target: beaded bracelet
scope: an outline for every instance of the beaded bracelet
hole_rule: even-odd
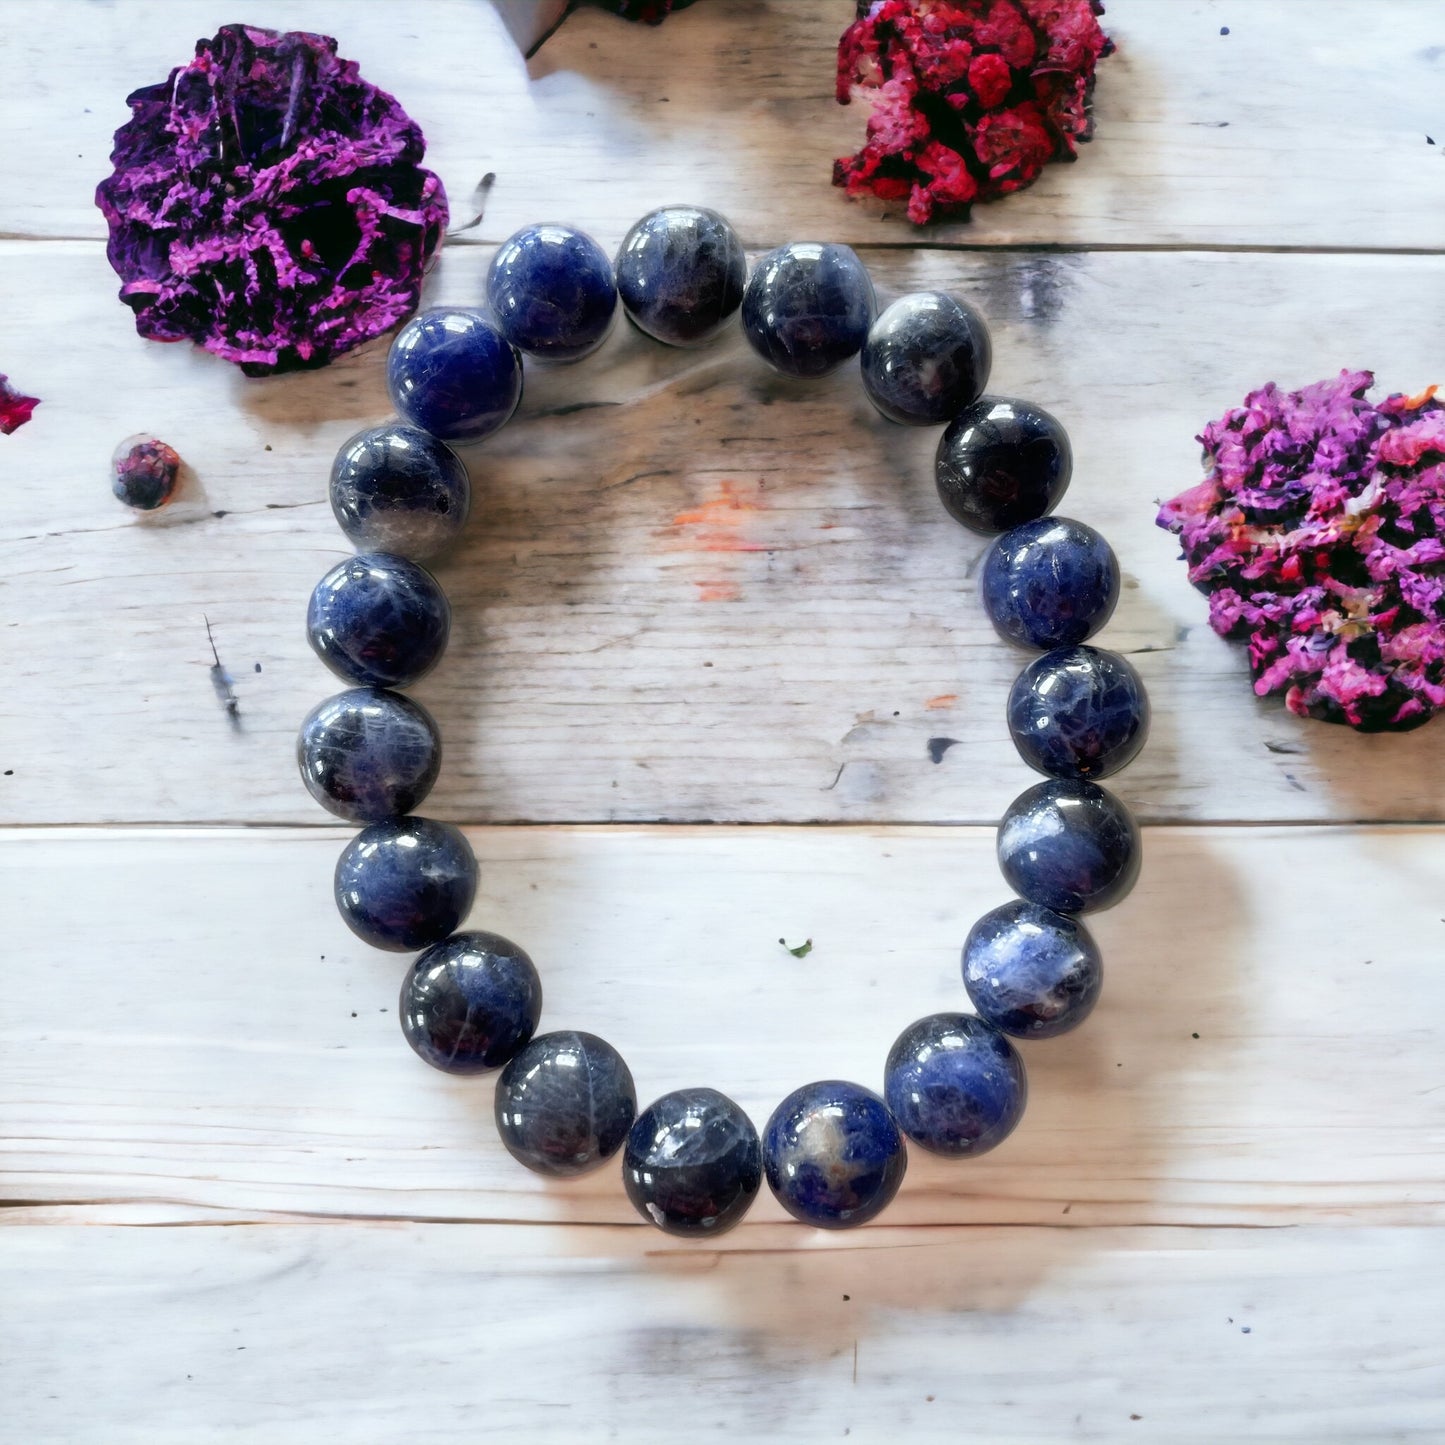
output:
[[[310,597],[307,635],[318,656],[355,688],[321,703],[302,724],[297,753],[306,787],[326,809],[367,826],[341,852],[334,896],[345,922],[366,942],[395,952],[422,949],[401,986],[400,1018],[406,1039],[425,1062],[454,1074],[500,1072],[494,1111],[502,1143],[521,1163],[546,1176],[576,1176],[622,1152],[623,1185],[641,1215],[673,1235],[715,1235],[738,1223],[764,1177],[787,1212],[806,1223],[835,1229],[867,1222],[892,1200],[906,1171],[906,1138],[942,1156],[973,1158],[1000,1143],[1018,1123],[1027,1096],[1024,1063],[1010,1039],[1051,1038],[1080,1024],[1099,996],[1102,959],[1078,915],[1117,903],[1139,873],[1140,834],[1127,808],[1097,784],[1135,757],[1147,734],[1148,704],[1138,673],[1121,656],[1081,645],[1110,618],[1120,589],[1116,557],[1098,532],[1051,514],[1068,484],[1073,460],[1065,430],[1043,409],[983,393],[992,361],[988,329],[974,308],[940,291],[903,296],[877,316],[873,283],[846,245],[788,244],[765,255],[748,276],[741,242],[723,217],[699,207],[663,207],[628,232],[614,265],[591,237],[561,225],[532,225],[502,244],[487,273],[487,309],[437,309],[416,315],[397,334],[388,359],[388,387],[402,421],[361,432],[340,449],[329,484],[333,509],[360,553],[327,572]],[[749,344],[789,377],[821,377],[860,353],[864,389],[884,417],[901,424],[945,425],[935,461],[938,490],[948,513],[974,532],[997,535],[981,569],[983,606],[1005,640],[1043,651],[1018,677],[1008,699],[1008,726],[1024,761],[1048,777],[1010,804],[996,835],[1000,869],[1019,897],[982,917],[962,948],[963,983],[976,1013],[935,1013],[906,1028],[886,1057],[883,1094],[839,1079],[807,1084],[780,1102],[760,1136],[737,1103],[710,1088],[679,1089],[637,1114],[633,1077],[617,1050],[589,1032],[536,1033],[543,1000],[539,974],[522,948],[492,932],[455,932],[474,902],[478,864],[458,828],[413,814],[438,776],[441,742],[432,716],[400,692],[435,665],[448,640],[449,603],[419,562],[455,538],[468,515],[468,471],[446,443],[481,439],[508,421],[522,396],[522,358],[572,362],[597,348],[610,330],[619,301],[634,325],[669,346],[701,346],[739,312]]]

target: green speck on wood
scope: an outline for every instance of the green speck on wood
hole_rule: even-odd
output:
[[[783,937],[777,941],[795,958],[804,958],[812,951],[813,943],[811,937],[796,947],[788,945]]]

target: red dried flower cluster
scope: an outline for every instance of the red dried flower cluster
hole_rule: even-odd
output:
[[[1256,694],[1283,692],[1290,711],[1370,732],[1411,730],[1445,705],[1445,408],[1432,386],[1418,396],[1392,395],[1377,406],[1365,399],[1373,373],[1348,372],[1289,394],[1269,383],[1201,433],[1210,476],[1161,507],[1158,524],[1180,536],[1191,582],[1209,594],[1210,625],[1223,637],[1247,638]]]
[[[1097,61],[1114,49],[1095,18],[1104,11],[1100,0],[873,0],[840,39],[836,98],[846,105],[856,90],[869,94],[873,102],[864,149],[835,163],[834,182],[852,195],[907,202],[908,219],[920,225],[934,219],[966,218],[973,202],[996,198],[1031,184],[1049,160],[1071,160],[1092,129],[1088,106]]]

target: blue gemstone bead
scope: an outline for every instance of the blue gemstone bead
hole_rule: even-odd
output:
[[[666,1233],[688,1237],[723,1234],[741,1220],[758,1192],[762,1176],[761,1147],[757,1133],[745,1112],[727,1096],[708,1088],[689,1088],[666,1094],[639,1115],[627,1138],[621,1169],[626,1193],[638,1212]]]
[[[981,534],[1001,533],[1045,515],[1057,505],[1069,484],[1073,455],[1066,431],[1052,415],[1027,401],[985,395],[961,412],[947,427],[936,451],[936,484],[945,508],[959,523]]]
[[[495,1091],[495,1119],[503,1144],[518,1161],[540,1174],[562,1177],[584,1173],[610,1158],[623,1145],[636,1114],[636,1095],[632,1076],[624,1060],[610,1044],[590,1033],[569,1031],[544,1034],[532,1039],[504,1068]]]
[[[425,799],[437,777],[441,759],[441,740],[436,723],[428,711],[402,694],[374,688],[357,688],[337,695],[319,704],[303,721],[297,740],[298,765],[306,787],[316,801],[337,816],[368,824],[410,812]]]
[[[353,684],[402,688],[416,681],[435,665],[445,648],[450,628],[450,608],[444,593],[431,574],[417,564],[399,556],[377,553],[357,555],[338,564],[322,578],[312,593],[307,614],[307,633],[311,646],[332,671]]]
[[[1096,530],[1064,517],[1046,517],[1017,526],[994,541],[984,560],[980,581],[984,607],[1000,636],[1019,645],[1047,649],[1081,644],[1105,625],[1113,613],[1120,591],[1120,570],[1112,549]]]
[[[542,985],[530,957],[514,943],[492,932],[459,932],[427,949],[413,964],[401,987],[399,1014],[404,1036],[420,1058],[437,1069],[458,1074],[478,1074],[502,1067],[533,1037],[542,1009]]]
[[[890,1050],[885,1067],[885,1098],[902,1131],[912,1140],[932,1152],[952,1157],[976,1157],[995,1147],[1017,1126],[1027,1100],[1027,1083],[1022,1058],[1003,1034],[979,1017],[956,1013],[942,1013],[920,1019],[903,1031]]]
[[[1073,1030],[1095,1006],[1102,984],[1102,958],[1092,937],[1079,919],[1016,899],[989,912],[974,925],[963,948],[962,969],[965,988],[980,1016],[999,1030],[1018,1038],[1049,1038]]]
[[[564,225],[544,223],[520,229],[499,247],[490,265],[486,283],[488,304],[504,336],[521,351],[540,360],[563,362],[576,360],[597,348],[611,329],[617,302],[617,290],[609,257],[592,237]]]
[[[400,329],[388,354],[387,382],[393,404],[407,422],[446,441],[474,441],[495,432],[512,416],[521,398],[523,381],[521,361],[515,349],[481,311],[462,308],[441,308],[417,314]]]
[[[740,306],[747,277],[744,247],[729,223],[715,211],[694,206],[671,206],[655,210],[634,224],[623,241],[615,262],[617,288],[626,314],[643,332],[666,344],[683,347],[700,346],[716,336]]]
[[[1033,661],[1020,673],[1010,692],[1007,711],[1009,731],[1024,761],[1037,770],[1056,777],[1103,779],[1122,769],[1137,755],[1147,738],[1150,710],[1141,677],[1128,661],[1112,652],[1085,646],[1054,649]]]
[[[392,553],[419,560],[435,555],[456,538],[464,526],[470,506],[470,484],[466,466],[442,441],[418,428],[395,422],[358,432],[342,446],[332,466],[329,489],[331,505],[337,521],[359,551]]]
[[[1007,883],[1024,899],[1059,912],[1072,913],[1104,910],[1120,901],[1132,888],[1141,866],[1141,841],[1138,827],[1128,809],[1105,789],[1087,781],[1049,779],[1027,790],[1009,805],[997,833],[997,858]]]
[[[974,308],[942,291],[907,294],[889,305],[871,326],[861,354],[861,370],[865,393],[883,416],[897,423],[923,426],[945,424],[978,398],[986,386],[991,366],[991,342],[985,321]]]
[[[876,309],[875,291],[865,266],[848,246],[835,244],[793,243],[769,252],[757,262],[746,287],[742,307],[742,324],[749,343],[775,369],[788,376],[811,379],[825,375],[859,352],[865,340]]]
[[[902,1134],[882,1098],[860,1085],[831,1079],[806,1085],[787,1096],[770,1116],[762,1136],[764,1167],[770,1188],[787,1211],[805,1223],[824,1228],[844,1228],[862,1224],[878,1215],[895,1196],[904,1176],[908,1160]]]
[[[477,864],[466,838],[451,825],[415,816],[375,823],[362,830],[342,851],[335,870],[334,893],[341,916],[355,934],[373,946],[393,951],[412,951],[436,943],[455,931],[472,906],[477,882]]]

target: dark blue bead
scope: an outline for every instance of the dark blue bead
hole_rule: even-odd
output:
[[[514,413],[522,395],[522,364],[514,348],[479,309],[439,308],[416,315],[402,327],[392,344],[387,363],[387,381],[393,404],[405,420],[424,431],[448,441],[477,440],[499,429]]]
[[[459,932],[427,949],[411,966],[400,991],[399,1016],[405,1038],[421,1059],[440,1070],[460,1074],[478,1074],[502,1067],[533,1037],[542,1009],[542,984],[529,956],[511,941],[488,931]]]
[[[746,281],[746,260],[741,241],[726,220],[715,211],[693,206],[672,206],[655,210],[637,222],[624,238],[615,263],[617,289],[628,317],[645,333],[667,344],[684,347],[700,346],[715,337],[740,306]]]
[[[746,287],[742,307],[742,324],[749,343],[774,368],[785,375],[811,379],[825,375],[859,352],[864,343],[877,306],[873,286],[867,270],[851,248],[838,244],[792,243],[769,252],[757,262]]]
[[[419,560],[434,555],[456,538],[466,522],[470,503],[470,483],[465,465],[442,441],[418,428],[395,422],[361,431],[344,443],[332,466],[329,493],[335,518],[359,551],[392,553]]]
[[[984,534],[1001,533],[1045,515],[1057,505],[1068,485],[1072,467],[1071,447],[1065,430],[1051,414],[1026,401],[984,395],[952,420],[940,441],[936,456],[936,481],[941,500],[951,516],[970,529]]]
[[[933,1152],[951,1157],[976,1157],[993,1148],[1012,1132],[1022,1115],[1028,1094],[1023,1060],[1006,1037],[979,1017],[956,1013],[942,1013],[920,1019],[903,1031],[890,1050],[885,1067],[885,1098],[902,1131],[913,1141]]]
[[[354,933],[373,946],[393,951],[410,951],[434,944],[455,931],[471,907],[477,883],[477,865],[467,840],[454,826],[425,818],[409,817],[371,824],[344,848],[335,870],[334,895],[343,919]]]
[[[1056,777],[1103,779],[1122,769],[1137,755],[1147,738],[1150,710],[1142,680],[1131,664],[1115,653],[1087,646],[1054,649],[1033,661],[1020,673],[1009,694],[1007,716],[1010,733],[1024,761],[1037,770]]]
[[[425,799],[437,777],[441,759],[441,739],[434,719],[423,707],[401,694],[372,687],[346,691],[322,702],[304,719],[297,740],[298,766],[308,791],[326,810],[352,821],[370,823],[409,813]]]
[[[504,336],[521,351],[540,360],[563,362],[576,360],[594,350],[608,334],[616,311],[617,293],[610,259],[594,239],[565,225],[542,223],[521,229],[500,246],[490,265],[486,283],[488,304]]]
[[[1017,526],[993,542],[982,567],[981,589],[984,608],[1001,636],[1016,644],[1044,649],[1078,645],[1102,628],[1112,616],[1120,591],[1120,571],[1112,548],[1096,530],[1069,518],[1047,517]]]
[[[979,1015],[1001,1031],[1020,1038],[1050,1038],[1075,1028],[1093,1010],[1102,984],[1102,960],[1096,944],[1080,920],[1025,901],[1014,900],[987,913],[974,925],[963,948],[962,969],[965,988]]]
[[[770,1187],[787,1212],[807,1224],[825,1228],[845,1228],[865,1223],[881,1212],[897,1193],[907,1166],[906,1148],[900,1131],[882,1098],[854,1082],[830,1080],[805,1085],[787,1096],[774,1111],[764,1129],[762,1143],[765,1173]]]
[[[504,1068],[495,1091],[495,1119],[503,1144],[518,1161],[539,1173],[561,1177],[584,1173],[610,1158],[623,1144],[636,1114],[636,1089],[626,1063],[612,1046],[589,1032],[552,1032],[532,1039]]]
[[[997,857],[1006,881],[1022,898],[1058,912],[1072,913],[1104,910],[1122,900],[1136,881],[1142,860],[1139,829],[1128,809],[1105,789],[1087,781],[1049,779],[1027,790],[1011,803],[1000,824],[997,836]]]
[[[690,1237],[722,1234],[742,1220],[758,1191],[762,1176],[761,1145],[750,1119],[735,1102],[711,1088],[687,1088],[663,1096],[636,1118],[627,1139],[622,1168],[624,1187],[636,1210],[666,1233]]]
[[[871,326],[861,356],[861,373],[866,394],[883,416],[900,424],[941,426],[978,398],[987,384],[992,359],[991,342],[985,321],[974,308],[942,291],[907,294],[889,305]]]
[[[312,593],[307,614],[307,635],[312,647],[331,670],[353,684],[401,688],[414,682],[433,667],[445,649],[450,627],[450,608],[444,593],[430,573],[415,563],[395,555],[375,553],[348,558],[325,574]]]

